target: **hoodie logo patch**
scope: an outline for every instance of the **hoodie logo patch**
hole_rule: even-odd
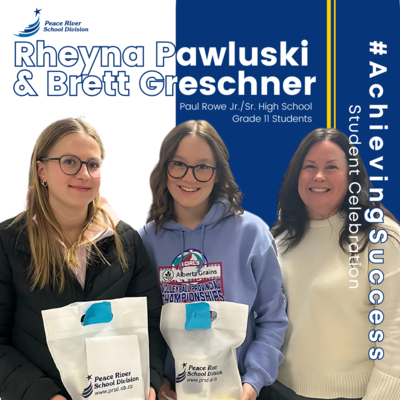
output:
[[[181,259],[182,258],[182,266],[200,266],[202,260],[204,265],[208,262],[206,256],[201,254],[201,252],[195,249],[188,249],[183,252],[183,258],[182,256],[181,258],[181,253],[177,255],[174,259],[172,263],[172,266],[176,266],[180,265]]]
[[[188,249],[183,252],[183,258],[179,253],[173,260],[171,266],[159,267],[158,275],[164,304],[171,302],[175,302],[188,303],[202,301],[225,301],[222,272],[222,262],[209,263],[205,255],[202,256],[201,252],[195,249]]]

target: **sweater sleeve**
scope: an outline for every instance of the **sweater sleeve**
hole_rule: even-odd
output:
[[[393,400],[400,399],[400,292],[400,244],[390,236],[386,243],[373,245],[368,248],[371,256],[371,250],[382,249],[384,254],[375,256],[377,259],[382,257],[384,263],[372,263],[370,257],[369,266],[369,270],[378,269],[384,273],[384,279],[382,283],[378,285],[371,284],[371,291],[377,289],[382,291],[384,295],[384,299],[382,303],[375,306],[375,310],[381,310],[384,315],[384,321],[378,325],[371,325],[371,329],[380,330],[384,332],[384,338],[381,342],[371,343],[371,347],[380,348],[384,350],[384,357],[380,360],[375,360],[375,365],[369,382],[364,400]],[[397,225],[397,232],[400,230]]]
[[[0,396],[2,400],[48,400],[53,396],[61,392],[61,390],[54,381],[47,377],[31,362],[12,346],[11,337],[17,298],[13,283],[11,268],[0,238]]]
[[[136,263],[135,268],[135,272],[127,291],[127,296],[143,297],[147,297],[148,315],[149,343],[150,351],[150,382],[152,387],[158,392],[160,387],[163,374],[167,347],[159,328],[162,303],[161,294],[158,284],[155,272],[151,267],[149,258],[139,235],[135,230],[134,235],[134,247]]]
[[[271,239],[270,243],[267,249],[262,254],[254,256],[252,263],[252,268],[257,284],[257,292],[252,311],[255,312],[255,337],[248,349],[244,361],[245,373],[241,381],[251,384],[256,390],[258,394],[263,386],[269,386],[276,380],[278,373],[278,367],[284,359],[284,357],[280,350],[283,343],[285,334],[288,324],[288,320],[285,309],[286,305],[286,300],[282,288],[282,278],[279,264],[277,259],[274,241]]]

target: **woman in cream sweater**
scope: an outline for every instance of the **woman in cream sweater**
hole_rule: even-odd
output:
[[[286,358],[280,367],[277,381],[272,387],[272,398],[281,400],[308,399],[344,399],[391,400],[400,399],[400,252],[399,247],[400,227],[393,215],[380,204],[384,191],[373,188],[357,150],[343,133],[335,129],[316,129],[305,137],[296,151],[288,167],[280,190],[278,202],[278,220],[272,231],[277,243],[285,293],[287,297],[289,324],[282,350]]]

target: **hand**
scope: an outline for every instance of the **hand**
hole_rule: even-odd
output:
[[[256,400],[257,396],[257,393],[255,389],[248,383],[244,383],[243,386],[243,393],[241,399],[242,400]]]
[[[148,400],[156,400],[156,393],[153,387],[150,387],[149,395]]]
[[[161,385],[159,394],[158,395],[158,399],[161,400],[168,400],[164,395],[164,394],[175,400],[177,399],[177,395],[176,394],[171,388],[171,386],[169,381],[167,378],[163,377]]]
[[[50,400],[68,400],[63,396],[58,394],[54,396],[49,399]]]

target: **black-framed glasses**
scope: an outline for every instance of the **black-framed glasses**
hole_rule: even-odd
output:
[[[101,178],[101,165],[102,163],[100,159],[94,158],[87,161],[86,162],[81,160],[77,157],[72,155],[65,155],[58,158],[43,158],[38,161],[45,161],[58,160],[60,168],[63,173],[67,175],[75,175],[82,169],[82,164],[86,164],[87,169],[90,176],[94,178]]]
[[[168,167],[168,173],[172,178],[179,179],[183,178],[187,173],[190,167],[192,169],[193,175],[197,181],[202,182],[208,182],[213,177],[214,171],[218,168],[209,165],[201,164],[194,166],[188,165],[180,161],[170,160],[167,161]]]

